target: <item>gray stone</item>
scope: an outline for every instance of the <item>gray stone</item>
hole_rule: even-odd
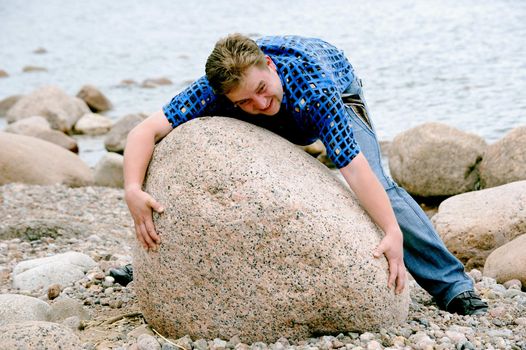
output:
[[[520,181],[501,186],[463,194],[449,198],[441,203],[437,213],[431,220],[449,250],[466,265],[467,270],[483,266],[489,254],[494,250],[526,232],[526,181]]]
[[[13,287],[25,290],[35,290],[41,288],[46,288],[51,284],[57,283],[63,286],[65,286],[82,278],[85,272],[97,264],[88,256],[84,254],[76,252],[68,252],[48,257],[23,261],[17,264],[13,271]]]
[[[110,119],[101,115],[93,113],[88,113],[81,117],[77,122],[74,127],[74,131],[81,134],[92,135],[98,135],[105,134],[111,130],[113,123]]]
[[[82,349],[81,344],[79,339],[68,327],[54,323],[39,321],[27,321],[29,322],[11,324],[0,327],[0,350],[26,349],[29,350],[39,350],[43,349],[50,350],[73,349]]]
[[[374,329],[403,322],[407,316],[409,301],[408,288],[398,297],[387,288],[388,267],[385,258],[374,259],[371,252],[383,236],[349,191],[319,162],[287,141],[264,129],[234,119],[217,117],[195,119],[178,127],[157,145],[147,174],[146,191],[167,207],[163,215],[154,214],[155,226],[163,239],[159,252],[148,252],[137,246],[134,255],[134,287],[140,307],[146,319],[154,328],[175,338],[187,334],[194,338],[229,338],[237,334],[243,342],[265,341],[269,343],[282,336],[292,339],[305,338],[316,333],[336,333],[350,329]]]
[[[523,234],[494,250],[487,258],[485,262],[483,274],[489,277],[495,278],[498,283],[503,283],[513,279],[520,281],[519,285],[526,285],[526,234]],[[526,222],[522,232],[526,232]]]
[[[119,188],[124,188],[123,161],[123,156],[117,153],[112,152],[108,152],[102,157],[96,165],[94,171],[94,178],[96,186],[103,186]]]
[[[507,134],[501,139],[495,143],[488,146],[481,162],[480,167],[481,184],[483,188],[494,187],[516,181],[526,180],[526,126],[522,126],[514,129]]]
[[[83,100],[89,107],[92,111],[97,112],[101,112],[106,111],[112,108],[112,105],[110,101],[100,90],[95,87],[91,85],[84,85],[81,89],[77,94],[77,97]]]
[[[19,182],[31,184],[39,184],[43,185],[60,183],[70,186],[85,186],[93,183],[93,175],[90,168],[75,154],[69,151],[52,143],[33,137],[0,132],[0,168],[3,170],[0,174],[0,185],[13,182]]]
[[[147,118],[147,114],[139,113],[137,114],[132,114],[124,116],[115,123],[110,131],[106,136],[104,142],[105,148],[110,152],[123,153],[126,143],[127,135],[134,127]]]
[[[449,196],[474,190],[477,188],[479,181],[478,164],[481,160],[487,143],[479,136],[461,131],[455,128],[439,123],[426,123],[401,133],[395,137],[390,147],[389,166],[392,177],[411,194],[424,197],[439,196]]]
[[[48,321],[49,319],[50,306],[45,302],[36,298],[23,295],[13,294],[0,294],[0,326],[12,323],[18,323],[28,321]]]
[[[161,346],[160,344],[155,337],[152,336],[147,334],[143,334],[141,335],[140,335],[137,341],[138,349],[141,350],[161,350]]]
[[[80,320],[90,320],[90,315],[87,309],[83,305],[82,303],[77,300],[67,297],[60,297],[53,302],[50,309],[49,316],[49,321],[55,322],[59,322],[71,317],[76,317]]]
[[[37,115],[45,117],[53,128],[65,132],[71,131],[78,119],[83,115],[90,112],[88,106],[81,100],[75,97],[71,97],[58,88],[53,86],[47,86],[37,89],[32,93],[19,99],[8,111],[6,117],[9,123],[25,118]]]

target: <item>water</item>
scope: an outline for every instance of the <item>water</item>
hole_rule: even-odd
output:
[[[509,0],[392,0],[362,1],[338,0],[328,2],[309,0],[290,2],[274,0],[261,1],[219,0],[213,2],[168,0],[134,1],[115,0],[111,1],[94,0],[87,2],[59,0],[0,0],[0,67],[9,73],[10,77],[0,80],[0,99],[14,94],[27,93],[42,85],[54,84],[73,96],[87,82],[103,90],[116,107],[105,115],[115,120],[128,113],[155,111],[191,81],[204,74],[204,62],[216,40],[230,32],[242,32],[253,37],[276,34],[292,34],[320,37],[344,49],[364,83],[365,92],[381,140],[389,140],[402,131],[427,121],[439,121],[482,136],[489,142],[497,140],[513,127],[526,124],[526,2]],[[104,152],[101,139],[79,138],[81,156],[92,166]],[[166,76],[175,84],[148,90],[137,86],[123,87],[118,84],[124,79],[141,80]],[[47,72],[21,73],[26,64],[47,67]],[[39,55],[32,52],[40,46],[49,52]]]

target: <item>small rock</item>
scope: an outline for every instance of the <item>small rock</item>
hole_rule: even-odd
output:
[[[482,272],[480,270],[476,269],[472,269],[469,273],[469,274],[473,279],[476,282],[478,282],[482,280]]]
[[[226,348],[227,342],[218,338],[213,339],[215,340],[209,342],[209,346],[210,350],[225,350]]]
[[[33,51],[33,53],[38,54],[43,54],[47,53],[47,50],[45,48],[41,47],[38,48]]]
[[[143,86],[148,87],[159,85],[171,85],[174,83],[170,80],[162,77],[163,78],[153,78],[147,79],[143,81]]]
[[[139,350],[161,350],[161,346],[160,344],[155,337],[152,336],[147,334],[143,334],[141,335],[140,335],[137,341],[137,345]]]
[[[9,76],[7,72],[5,70],[1,70],[0,68],[0,78],[4,78]]]
[[[53,284],[49,286],[47,292],[47,296],[49,300],[52,300],[56,298],[60,295],[61,291],[62,288],[60,284]]]
[[[375,337],[374,333],[366,332],[362,334],[359,337],[362,342],[367,342],[373,340]]]
[[[382,350],[383,348],[381,344],[377,341],[375,340],[371,340],[367,345],[367,350]]]
[[[23,68],[23,72],[46,72],[48,68],[36,66],[26,66],[24,67]]]
[[[204,339],[199,339],[194,342],[193,343],[193,348],[197,350],[208,350],[208,344],[206,340]]]
[[[508,289],[516,289],[521,290],[522,286],[522,284],[520,280],[516,279],[511,279],[513,280],[509,280],[503,283],[503,286]]]
[[[526,326],[526,317],[518,317],[520,318],[516,318],[514,322],[516,323],[514,324]]]
[[[180,338],[173,342],[177,345],[187,350],[191,350],[192,348],[192,340],[189,335],[185,335],[185,336]]]

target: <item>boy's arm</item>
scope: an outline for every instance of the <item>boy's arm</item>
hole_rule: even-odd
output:
[[[128,135],[124,155],[124,176],[125,198],[127,204],[134,221],[137,238],[142,245],[146,248],[156,248],[160,242],[160,238],[155,231],[152,218],[152,209],[158,212],[162,212],[163,208],[154,198],[142,190],[142,186],[145,176],[147,168],[152,156],[155,144],[169,133],[173,128],[165,116],[162,110],[154,113],[130,131]]]
[[[348,165],[340,169],[341,172],[346,181],[357,196],[361,204],[375,222],[385,233],[384,237],[373,253],[373,255],[377,258],[384,254],[388,260],[389,270],[388,287],[391,288],[395,282],[396,286],[396,293],[398,294],[404,289],[406,281],[406,275],[403,257],[403,237],[387,195],[385,191],[373,172],[363,154],[359,153]]]

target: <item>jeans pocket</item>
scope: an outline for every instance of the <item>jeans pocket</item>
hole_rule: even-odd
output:
[[[364,103],[361,99],[359,95],[351,95],[349,96],[342,96],[342,100],[344,104],[351,108],[355,114],[359,117],[364,124],[368,127],[369,131],[374,132],[367,110]]]

